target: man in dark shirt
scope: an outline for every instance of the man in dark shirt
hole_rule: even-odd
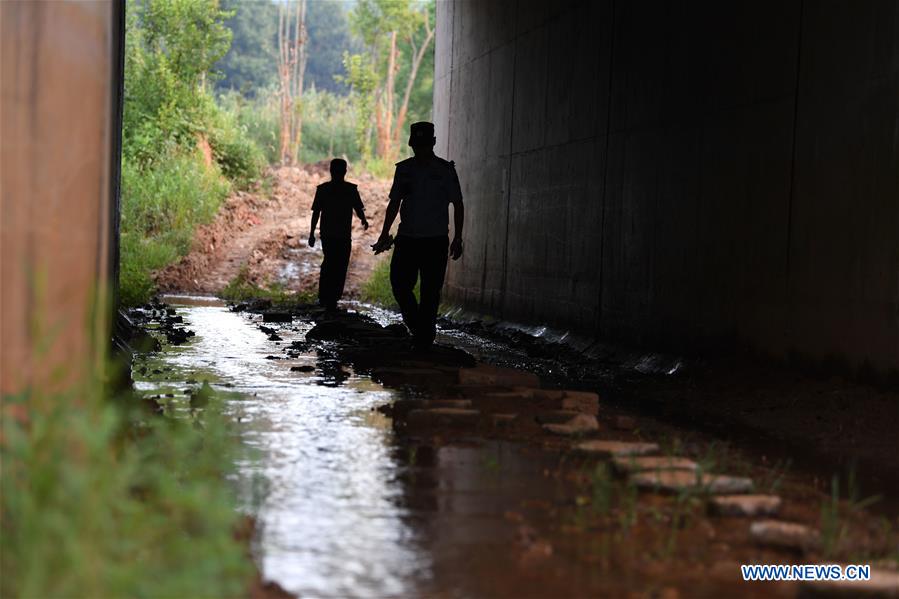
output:
[[[385,251],[395,244],[390,276],[393,293],[400,307],[404,322],[412,334],[416,348],[425,350],[433,344],[436,331],[436,320],[447,264],[447,254],[457,261],[463,253],[462,233],[464,218],[464,207],[460,185],[453,162],[435,156],[433,149],[436,141],[433,123],[419,122],[411,125],[409,143],[415,156],[397,163],[384,223],[379,239],[372,247],[376,254]],[[448,208],[453,204],[454,237],[451,244],[448,235],[449,223]],[[394,221],[399,214],[401,220],[396,241],[392,239],[389,232]],[[416,302],[412,289],[420,276],[420,302]]]
[[[347,169],[347,162],[341,159],[332,159],[330,166],[331,180],[322,184],[317,187],[312,208],[312,216],[309,243],[310,247],[315,246],[315,230],[321,214],[321,236],[324,258],[321,266],[319,286],[319,304],[329,310],[336,310],[338,300],[342,297],[351,251],[351,237],[352,215],[354,210],[367,231],[368,223],[364,213],[364,207],[356,185],[344,180]]]

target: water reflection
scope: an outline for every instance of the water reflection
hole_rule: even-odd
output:
[[[538,580],[522,577],[514,548],[520,525],[507,517],[510,507],[536,522],[546,514],[521,505],[525,496],[553,505],[567,495],[558,482],[545,479],[545,472],[558,466],[558,456],[520,446],[491,442],[458,447],[435,447],[417,441],[400,442],[393,434],[390,421],[373,409],[392,400],[394,394],[367,378],[356,375],[326,346],[306,344],[304,337],[311,323],[265,324],[277,333],[258,329],[258,316],[235,314],[218,305],[178,305],[170,299],[196,336],[190,343],[165,350],[161,359],[176,372],[200,379],[207,372],[214,385],[236,393],[227,406],[239,421],[245,441],[258,452],[258,458],[240,463],[238,484],[247,508],[256,514],[260,534],[254,550],[264,577],[301,596],[334,597],[533,595],[546,596],[565,589],[555,569],[542,570]]]
[[[382,596],[408,593],[430,575],[430,561],[408,521],[408,512],[402,505],[388,422],[370,410],[390,400],[390,392],[352,374],[326,351],[317,355],[298,351],[292,360],[266,360],[277,348],[302,339],[308,324],[276,325],[281,342],[273,342],[244,317],[219,306],[178,306],[178,311],[197,334],[195,342],[173,349],[167,360],[185,372],[205,368],[245,396],[229,407],[238,414],[247,444],[257,449],[261,458],[241,464],[242,487],[250,489],[258,475],[266,492],[257,514],[261,532],[257,549],[264,577],[279,582],[284,588],[302,595],[329,596]],[[315,363],[314,374],[291,371],[291,366]]]

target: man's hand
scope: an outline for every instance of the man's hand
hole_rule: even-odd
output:
[[[376,255],[388,250],[392,245],[394,240],[392,236],[385,233],[378,239],[376,243],[371,246],[372,249]]]
[[[314,233],[311,233],[309,237],[308,242],[309,247],[314,247],[315,245],[316,239]]]
[[[463,251],[463,243],[461,238],[455,237],[452,242],[450,246],[450,255],[454,261],[459,259],[462,255]]]

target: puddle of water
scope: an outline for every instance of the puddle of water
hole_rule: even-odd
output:
[[[305,352],[293,359],[273,360],[266,356],[284,356],[283,348],[304,335],[311,325],[298,322],[275,326],[282,341],[273,341],[253,324],[258,317],[232,313],[218,303],[199,298],[166,298],[197,337],[183,345],[166,349],[159,358],[185,378],[204,372],[242,398],[229,400],[228,408],[239,420],[243,438],[258,456],[239,464],[238,486],[248,509],[256,515],[259,535],[254,549],[264,577],[301,596],[402,596],[436,593],[451,595],[481,594],[519,583],[514,576],[462,576],[477,561],[479,570],[514,572],[508,551],[499,550],[514,540],[516,525],[505,519],[505,511],[538,486],[548,500],[555,500],[564,493],[542,477],[549,456],[507,444],[489,443],[464,447],[421,447],[402,444],[394,437],[389,421],[373,409],[392,400],[394,393],[356,374],[323,352]],[[314,372],[293,372],[290,366],[313,365]],[[145,381],[137,387],[147,391],[159,388]],[[262,487],[262,498],[253,500]]]

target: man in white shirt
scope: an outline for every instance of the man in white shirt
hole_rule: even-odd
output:
[[[380,237],[372,247],[377,255],[395,245],[391,263],[391,284],[394,296],[401,309],[404,322],[412,335],[416,348],[426,349],[432,345],[436,330],[436,320],[447,263],[447,247],[454,261],[461,257],[463,250],[462,236],[464,209],[460,186],[453,162],[437,157],[433,150],[436,141],[433,123],[419,122],[411,125],[409,143],[414,153],[413,157],[397,163],[384,223]],[[448,231],[449,225],[448,208],[451,203],[454,208],[454,239],[449,243]],[[393,240],[388,232],[399,213],[400,221],[397,238]],[[420,302],[416,302],[413,290],[420,275]]]

